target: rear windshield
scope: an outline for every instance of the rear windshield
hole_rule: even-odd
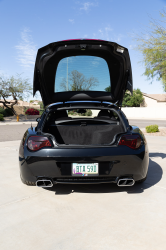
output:
[[[58,65],[55,78],[55,83],[54,90],[55,92],[72,91],[105,91],[110,92],[111,90],[111,86],[109,70],[107,62],[102,58],[101,57],[91,56],[85,56],[82,55],[78,56],[74,56],[68,57],[61,59]]]

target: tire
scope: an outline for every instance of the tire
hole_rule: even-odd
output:
[[[23,184],[30,186],[36,186],[36,183],[34,182],[27,181],[22,178],[20,174],[21,182],[22,180]]]

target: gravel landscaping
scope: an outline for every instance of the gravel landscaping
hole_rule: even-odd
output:
[[[159,128],[159,132],[152,133],[148,133],[147,134],[146,129],[141,129],[144,134],[144,135],[157,136],[166,136],[166,128],[162,127],[164,128],[160,127]]]

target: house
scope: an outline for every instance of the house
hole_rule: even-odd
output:
[[[34,105],[38,105],[38,102],[40,101],[35,101],[30,103],[30,104]]]
[[[144,98],[144,100],[142,104],[141,103],[140,107],[165,107],[166,109],[166,94],[150,94],[142,93]]]

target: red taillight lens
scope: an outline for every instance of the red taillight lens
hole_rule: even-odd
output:
[[[138,135],[126,135],[122,136],[119,142],[119,145],[124,145],[129,147],[133,149],[136,149],[140,147],[142,141],[140,136]]]
[[[35,151],[36,151],[44,147],[51,147],[51,144],[47,137],[37,136],[30,136],[28,139],[27,145],[30,150]]]

